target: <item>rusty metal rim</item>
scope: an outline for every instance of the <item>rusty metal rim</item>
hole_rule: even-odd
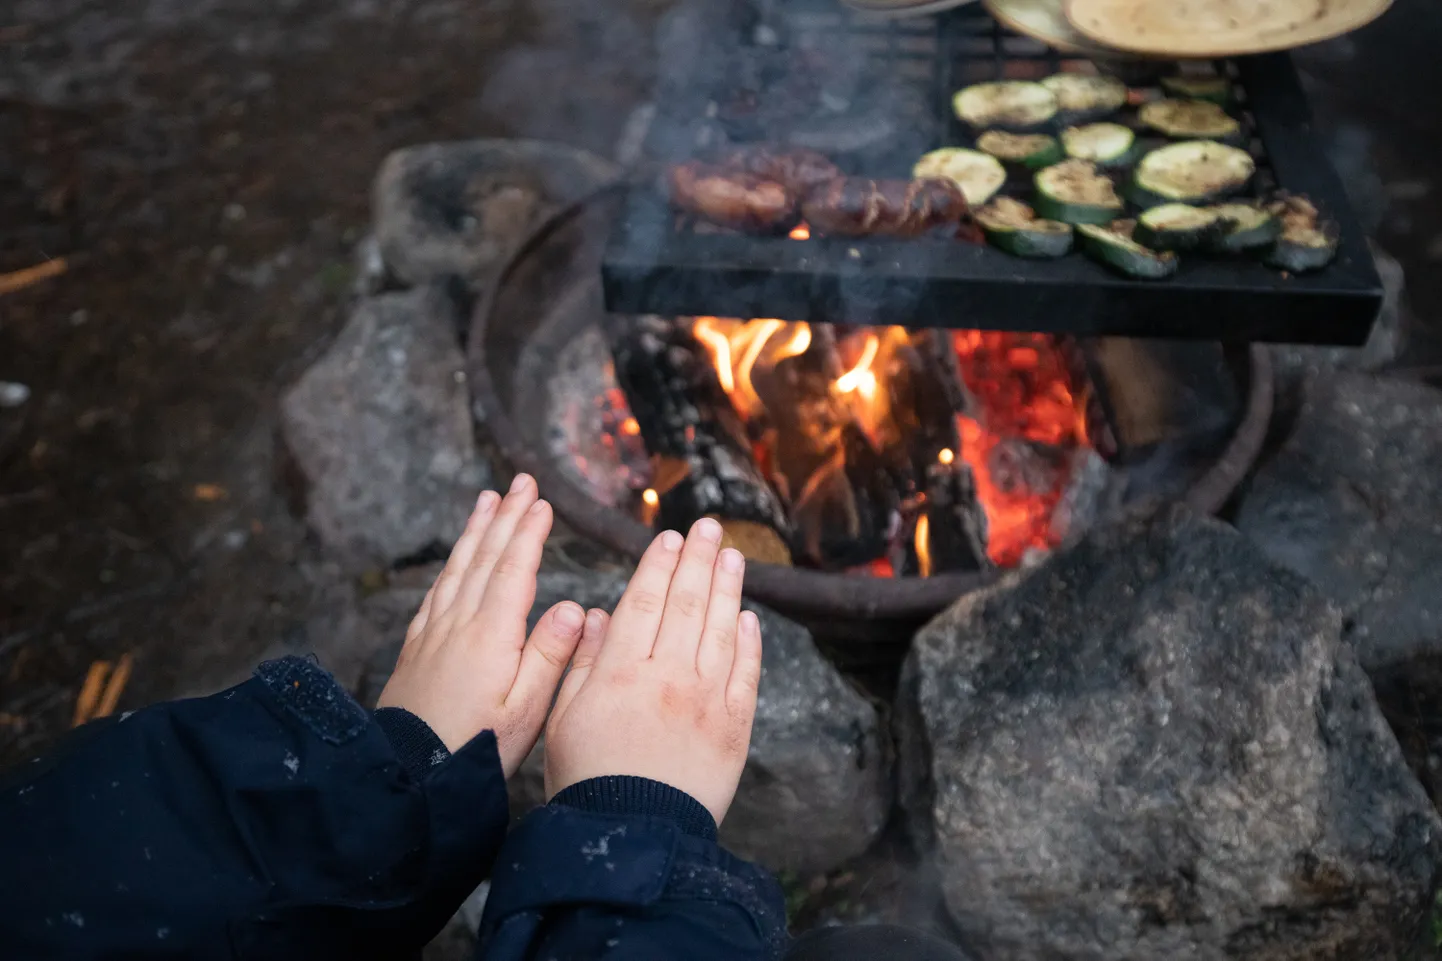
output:
[[[555,233],[594,204],[620,195],[625,183],[618,181],[593,191],[550,215],[520,244],[475,306],[468,341],[468,379],[474,405],[484,411],[491,438],[514,470],[531,474],[560,517],[576,531],[637,559],[654,536],[651,530],[624,513],[597,503],[527,442],[511,418],[509,406],[501,401],[487,365],[486,336],[498,298],[516,269]],[[748,563],[744,588],[748,597],[795,616],[915,619],[928,617],[964,595],[996,582],[1005,572],[948,573],[929,578],[870,579],[756,562]],[[1270,356],[1265,346],[1253,344],[1248,350],[1249,380],[1246,410],[1238,429],[1214,464],[1182,500],[1199,513],[1213,514],[1226,502],[1259,454],[1270,421],[1273,393]]]

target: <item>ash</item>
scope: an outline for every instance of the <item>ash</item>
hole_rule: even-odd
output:
[[[640,439],[622,434],[620,427],[631,415],[614,376],[614,368],[603,333],[594,325],[566,345],[555,359],[555,371],[548,382],[547,447],[552,459],[568,477],[599,502],[613,509],[633,502],[635,492],[651,485],[650,465]]]

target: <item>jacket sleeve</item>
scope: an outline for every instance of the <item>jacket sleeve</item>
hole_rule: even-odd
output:
[[[0,798],[0,958],[151,958],[300,959],[405,957],[418,951],[486,874],[503,836],[507,818],[506,791],[493,734],[485,732],[451,757],[418,718],[366,713],[326,672],[307,659],[289,658],[263,663],[252,680],[210,697],[164,704],[84,727],[61,749],[13,772]]]
[[[763,870],[724,851],[715,841],[715,822],[697,802],[671,787],[641,778],[600,778],[565,791],[550,804],[529,814],[507,839],[498,856],[478,937],[478,961],[676,961],[769,961],[780,956],[786,942],[784,902],[778,883]]]

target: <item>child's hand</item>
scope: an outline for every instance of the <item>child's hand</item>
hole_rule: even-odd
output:
[[[689,794],[706,807],[719,825],[733,798],[747,755],[761,669],[761,636],[756,615],[740,611],[744,561],[735,549],[718,552],[722,530],[716,520],[702,519],[685,540],[673,530],[661,534],[649,547],[605,631],[595,611],[547,725],[545,776],[547,797],[588,778],[609,775],[634,775],[661,781]]]
[[[382,707],[402,707],[424,720],[451,751],[457,750],[483,730],[494,730],[505,775],[512,775],[535,744],[564,668],[582,635],[584,612],[575,602],[560,602],[542,617],[528,640],[525,635],[526,619],[534,600],[542,547],[553,523],[550,505],[538,499],[535,481],[519,474],[503,501],[495,492],[483,492],[461,538],[411,624],[396,667],[377,704]]]

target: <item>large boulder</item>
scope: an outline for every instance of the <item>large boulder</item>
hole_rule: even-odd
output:
[[[334,555],[357,565],[385,565],[428,548],[449,546],[459,535],[480,491],[490,484],[491,472],[476,447],[464,375],[464,360],[456,339],[459,305],[442,284],[360,300],[337,340],[282,398],[280,428],[303,486],[307,521]]]
[[[454,274],[478,289],[485,285],[503,260],[544,215],[617,177],[618,167],[597,156],[562,144],[530,140],[485,139],[420,145],[392,152],[384,161],[372,188],[373,229],[380,254],[389,271],[405,284],[419,284]]]
[[[1151,522],[1138,520],[1094,531],[1074,551],[958,602],[922,630],[904,667],[898,705],[903,799],[914,834],[935,853],[948,913],[978,955],[1031,961],[1141,961],[1233,958],[1254,961],[1375,961],[1398,957],[1416,934],[1431,902],[1442,824],[1408,768],[1349,649],[1341,641],[1341,615],[1300,577],[1272,566],[1242,537],[1223,525],[1178,511]]]
[[[763,673],[748,762],[735,800],[720,832],[726,846],[775,870],[810,872],[827,870],[864,851],[884,827],[892,799],[890,745],[875,707],[855,691],[819,652],[805,629],[763,608],[748,604],[761,618],[764,642]],[[373,669],[367,672],[363,695],[373,701],[395,663],[406,622],[419,604],[425,590],[414,583],[371,598],[365,605],[366,616],[394,634],[392,645],[376,657]],[[569,599],[585,606],[613,610],[625,587],[625,578],[610,574],[542,573],[530,619],[532,625],[552,604]],[[540,746],[509,784],[513,810],[518,814],[544,802]]]
[[[1308,578],[1339,606],[1351,625],[1347,636],[1369,674],[1404,666],[1416,657],[1442,657],[1442,392],[1415,382],[1352,374],[1334,374],[1310,380],[1293,431],[1279,452],[1260,469],[1239,509],[1236,524],[1271,560]]]

